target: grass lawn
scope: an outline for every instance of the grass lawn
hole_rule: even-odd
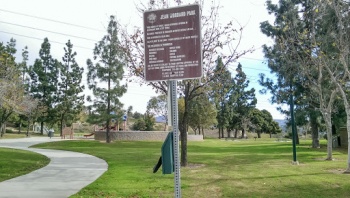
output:
[[[27,137],[26,132],[23,132],[23,130],[19,135],[17,132],[9,133],[5,133],[2,138],[1,136],[0,139],[12,139],[21,138],[25,138]],[[47,137],[47,135],[42,135],[38,133],[30,132],[29,135],[31,137]],[[59,136],[59,134],[54,134],[55,136]]]
[[[26,174],[42,167],[46,166],[50,161],[47,157],[33,152],[21,150],[5,148],[0,148],[0,182],[6,180],[22,175]]]
[[[276,142],[272,139],[251,139],[238,141],[209,139],[201,142],[188,142],[188,157],[190,164],[187,168],[181,168],[182,197],[294,197],[350,197],[350,175],[342,173],[346,169],[347,159],[346,150],[337,149],[333,150],[335,161],[325,161],[326,155],[326,148],[324,144],[322,149],[310,149],[311,141],[307,140],[301,140],[301,144],[297,146],[297,159],[301,165],[291,165],[292,157],[292,142]],[[152,169],[159,157],[162,142],[115,142],[108,144],[95,141],[64,141],[43,144],[36,146],[41,148],[60,149],[68,150],[91,154],[106,160],[109,166],[108,171],[93,183],[72,197],[174,197],[174,175],[162,175],[160,169],[158,173],[153,174]]]

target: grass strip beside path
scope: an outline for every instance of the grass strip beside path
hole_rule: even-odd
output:
[[[14,149],[8,148],[0,148],[0,182],[6,180],[19,176],[26,174],[43,167],[47,165],[50,161],[50,159],[43,155],[36,153],[28,151]]]
[[[350,175],[344,174],[347,158],[346,149],[334,149],[333,154],[335,161],[325,161],[326,155],[326,146],[320,149],[310,149],[311,141],[307,140],[301,140],[301,144],[297,146],[297,155],[300,165],[291,165],[292,157],[292,142],[275,142],[271,140],[253,140],[229,141],[212,139],[201,142],[188,142],[188,152],[189,166],[181,169],[182,197],[189,197],[319,197],[350,197]],[[159,157],[162,142],[115,142],[108,144],[95,141],[64,141],[41,144],[35,147],[75,151],[90,154],[106,160],[109,166],[107,172],[94,182],[72,197],[174,197],[174,175],[162,175],[161,171],[155,174],[151,172]]]

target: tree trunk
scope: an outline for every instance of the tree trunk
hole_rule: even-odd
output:
[[[204,140],[204,127],[202,127],[202,132],[203,138]]]
[[[28,120],[28,124],[27,128],[26,137],[29,137],[29,133],[30,125],[30,120]]]
[[[235,129],[234,136],[234,138],[237,138],[238,133],[238,129]]]
[[[63,135],[63,120],[64,116],[62,115],[60,119],[60,137],[64,136]]]
[[[20,118],[20,121],[18,134],[22,133],[21,132],[22,124],[22,118]]]
[[[4,129],[4,123],[1,123],[0,128],[0,137],[3,137],[4,133],[3,127]]]
[[[43,129],[44,125],[44,122],[41,122],[41,125],[40,134],[43,135],[43,133],[44,127]]]
[[[257,132],[258,138],[261,138],[261,131],[259,129]]]
[[[241,138],[244,139],[245,135],[245,129],[243,127],[242,131],[242,135]]]
[[[188,113],[189,109],[188,104],[189,103],[187,95],[189,94],[186,94],[184,100],[184,104],[185,106],[184,110],[184,114],[181,121],[178,123],[180,123],[178,128],[179,128],[180,133],[181,149],[181,166],[185,167],[188,165],[187,150],[187,140],[188,118],[189,114]]]
[[[223,127],[219,127],[219,139],[224,138],[224,128]]]
[[[337,80],[334,76],[333,74],[334,70],[333,72],[329,67],[325,67],[328,73],[329,73],[333,83],[337,86],[338,90],[340,93],[342,97],[346,113],[347,117],[347,124],[348,142],[348,161],[346,173],[350,173],[350,135],[350,105],[348,102],[348,100],[347,95],[342,86]],[[345,64],[346,68],[348,68],[348,65]],[[328,148],[328,143],[327,145],[327,150]],[[328,126],[327,129],[328,131]],[[328,139],[328,134],[327,137]],[[332,142],[331,140],[330,142]]]
[[[296,128],[296,144],[298,144],[299,146],[300,142],[299,144],[299,139],[298,130]]]
[[[317,121],[317,118],[314,116],[310,116],[311,133],[312,137],[312,148],[320,148],[319,137]]]
[[[181,166],[186,167],[188,165],[187,150],[187,132],[186,130],[187,126],[187,122],[188,114],[185,109],[183,119],[181,121],[180,128],[179,126],[181,141]],[[186,106],[186,102],[185,105]],[[186,109],[186,107],[184,108]]]
[[[109,120],[110,119],[107,119],[106,124],[106,143],[110,143],[110,127],[109,124],[110,126]]]
[[[331,114],[329,113],[322,112],[326,125],[327,133],[327,156],[326,160],[330,160],[334,159],[332,157],[332,127],[331,118]]]
[[[107,102],[107,115],[106,128],[107,126],[106,131],[106,143],[110,143],[111,139],[110,141],[110,119],[111,121],[110,116],[111,111],[110,104],[111,100],[110,93],[111,80],[109,77],[108,81],[108,85]],[[110,76],[110,73],[107,75]]]
[[[346,108],[347,120],[346,125],[347,123],[347,128],[348,144],[348,154],[347,169],[345,172],[346,173],[350,173],[350,107],[347,102]]]

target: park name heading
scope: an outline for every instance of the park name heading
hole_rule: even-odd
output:
[[[195,15],[195,13],[196,15],[195,10],[190,10],[188,11],[178,12],[167,14],[162,14],[160,18],[162,20],[164,19],[175,18],[189,16]]]

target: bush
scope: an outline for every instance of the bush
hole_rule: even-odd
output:
[[[142,119],[137,119],[133,125],[132,124],[132,129],[136,131],[145,131],[146,129],[146,124],[144,120]]]
[[[13,130],[11,129],[6,129],[5,132],[8,133],[13,133]]]
[[[132,128],[133,130],[144,131],[152,131],[154,130],[155,120],[152,116],[145,116],[145,119],[141,118],[136,120],[134,124],[133,123]]]
[[[287,132],[289,133],[285,133],[287,134],[283,137],[290,139],[292,139],[293,135],[292,137],[292,132]]]

